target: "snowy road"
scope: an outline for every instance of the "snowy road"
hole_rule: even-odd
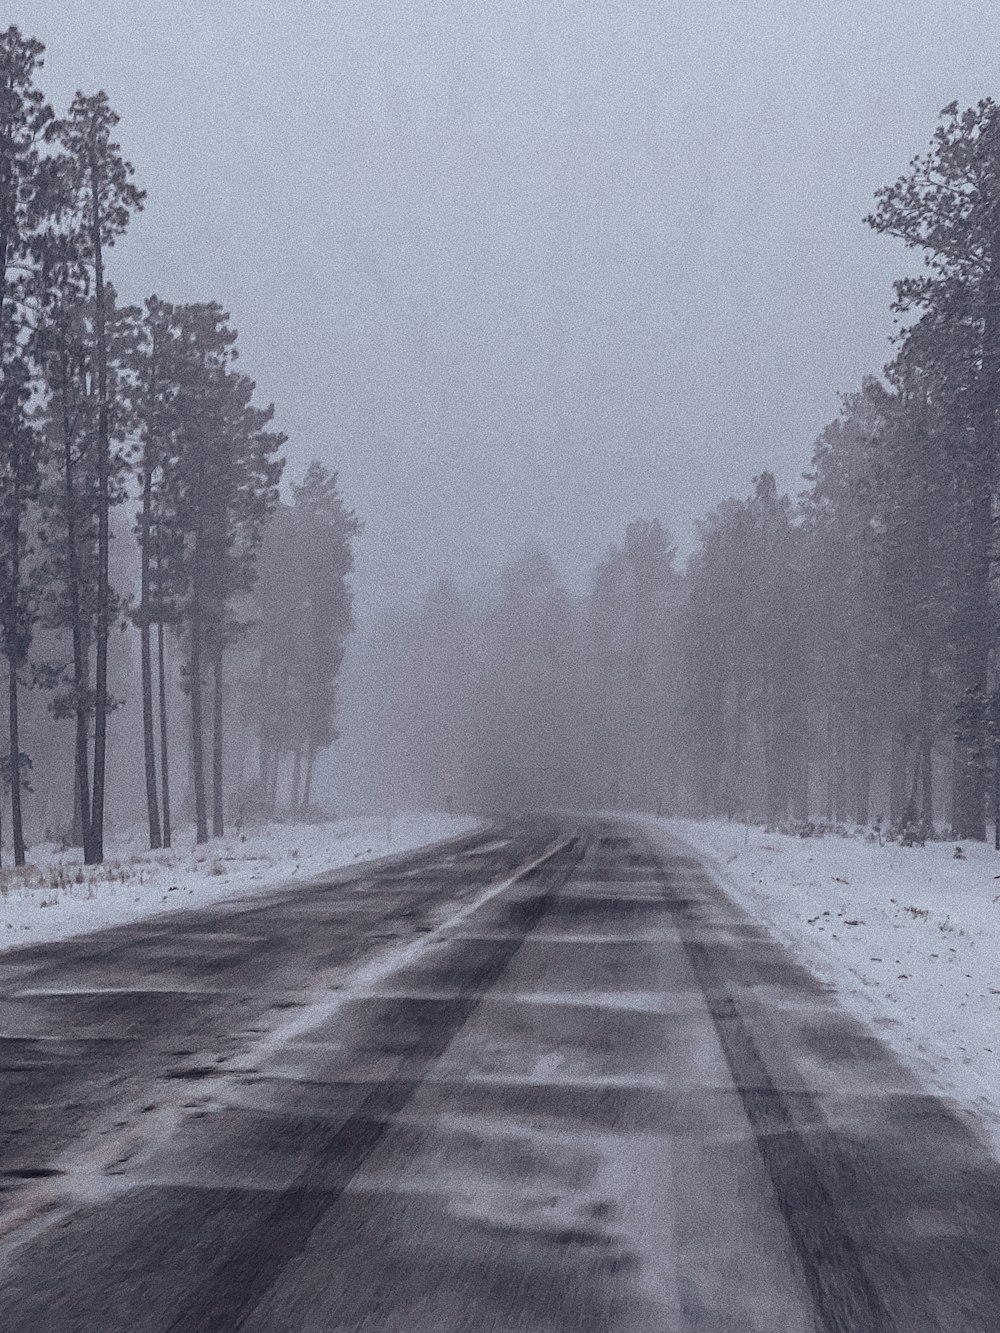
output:
[[[689,852],[654,853],[640,830],[590,819],[528,821],[315,883],[5,955],[0,966],[0,1169],[4,1186],[0,1326],[12,1333],[348,1333],[517,1333],[689,1333],[993,1333],[1000,1324],[1000,1169],[958,1117],[933,1098],[792,958],[726,898]]]

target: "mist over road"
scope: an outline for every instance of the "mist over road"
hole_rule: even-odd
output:
[[[5,1187],[0,1324],[12,1333],[144,1333],[521,1330],[899,1333],[995,1329],[1000,1302],[1000,1168],[947,1106],[927,1096],[874,1038],[839,1009],[833,996],[731,903],[686,848],[660,853],[627,822],[563,817],[519,821],[329,879],[4,956],[0,965],[0,1175]]]

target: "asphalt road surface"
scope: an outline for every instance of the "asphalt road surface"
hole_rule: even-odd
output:
[[[996,1333],[1000,1326],[1000,1169],[959,1116],[931,1097],[772,938],[738,911],[685,848],[657,854],[637,829],[605,819],[525,819],[374,867],[70,941],[0,954],[0,1328],[6,1333],[491,1333]]]

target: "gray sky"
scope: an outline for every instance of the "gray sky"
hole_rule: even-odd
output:
[[[447,573],[475,579],[529,537],[541,537],[576,581],[636,514],[662,517],[687,546],[693,520],[766,466],[795,490],[816,433],[837,410],[837,396],[887,359],[890,282],[907,260],[861,223],[875,190],[927,144],[942,105],[1000,93],[1000,6],[989,0],[273,0],[8,0],[9,17],[48,45],[42,84],[60,111],[76,89],[106,88],[122,119],[120,138],[150,199],[113,260],[114,276],[124,296],[223,301],[240,329],[244,361],[289,434],[292,476],[316,455],[339,467],[347,496],[366,522],[356,580],[362,608]]]

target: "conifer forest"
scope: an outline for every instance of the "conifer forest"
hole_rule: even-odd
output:
[[[593,804],[801,825],[874,824],[918,840],[940,830],[979,840],[996,833],[1000,808],[1000,689],[995,552],[1000,346],[1000,112],[990,99],[944,108],[927,148],[875,197],[868,227],[903,243],[921,262],[895,285],[892,359],[842,396],[840,414],[821,432],[800,491],[785,495],[767,470],[701,520],[693,549],[681,559],[665,518],[637,518],[594,570],[586,593],[568,590],[543,543],[510,553],[501,578],[487,589],[442,580],[418,607],[388,606],[367,625],[356,652],[361,685],[350,692],[367,760],[349,779],[356,798],[478,810]],[[152,847],[169,845],[177,818],[193,821],[199,842],[259,812],[311,807],[316,762],[336,741],[337,685],[352,624],[350,575],[360,523],[341,495],[336,472],[318,461],[282,491],[285,437],[239,361],[238,335],[217,299],[177,304],[153,293],[139,306],[119,302],[114,267],[145,196],[117,141],[118,119],[105,94],[79,95],[58,115],[41,90],[42,45],[13,27],[3,35],[4,110],[0,143],[0,365],[2,384],[0,599],[7,724],[2,773],[5,843],[20,865],[31,837],[62,840],[101,861],[109,786],[133,815],[139,791]]]
[[[240,368],[237,330],[217,299],[176,304],[153,293],[140,306],[121,303],[114,284],[115,260],[146,197],[116,139],[119,119],[105,94],[79,95],[58,115],[41,88],[42,44],[11,26],[0,38],[0,624],[5,674],[7,741],[0,762],[8,838],[15,864],[24,865],[29,837],[82,848],[86,863],[102,862],[108,804],[136,817],[139,792],[151,847],[169,846],[178,815],[194,824],[199,843],[224,832],[227,816],[238,821],[282,806],[309,807],[315,761],[335,737],[335,689],[351,620],[352,542],[361,525],[342,500],[335,473],[317,461],[281,497],[285,436],[274,426],[275,406],[257,402],[255,381]]]
[[[636,519],[597,567],[584,597],[571,596],[542,548],[515,555],[494,594],[468,597],[446,582],[432,591],[421,609],[384,625],[376,659],[390,675],[384,686],[397,711],[386,769],[402,797],[488,808],[521,800],[740,819],[800,827],[872,824],[914,841],[945,830],[968,840],[1000,834],[1000,665],[997,568],[1000,393],[1000,107],[988,99],[971,108],[945,107],[927,148],[878,194],[867,222],[874,233],[899,238],[923,263],[895,286],[896,333],[889,363],[842,396],[840,413],[818,437],[800,492],[782,495],[771,472],[763,472],[701,520],[693,553],[684,561],[660,521]]]

